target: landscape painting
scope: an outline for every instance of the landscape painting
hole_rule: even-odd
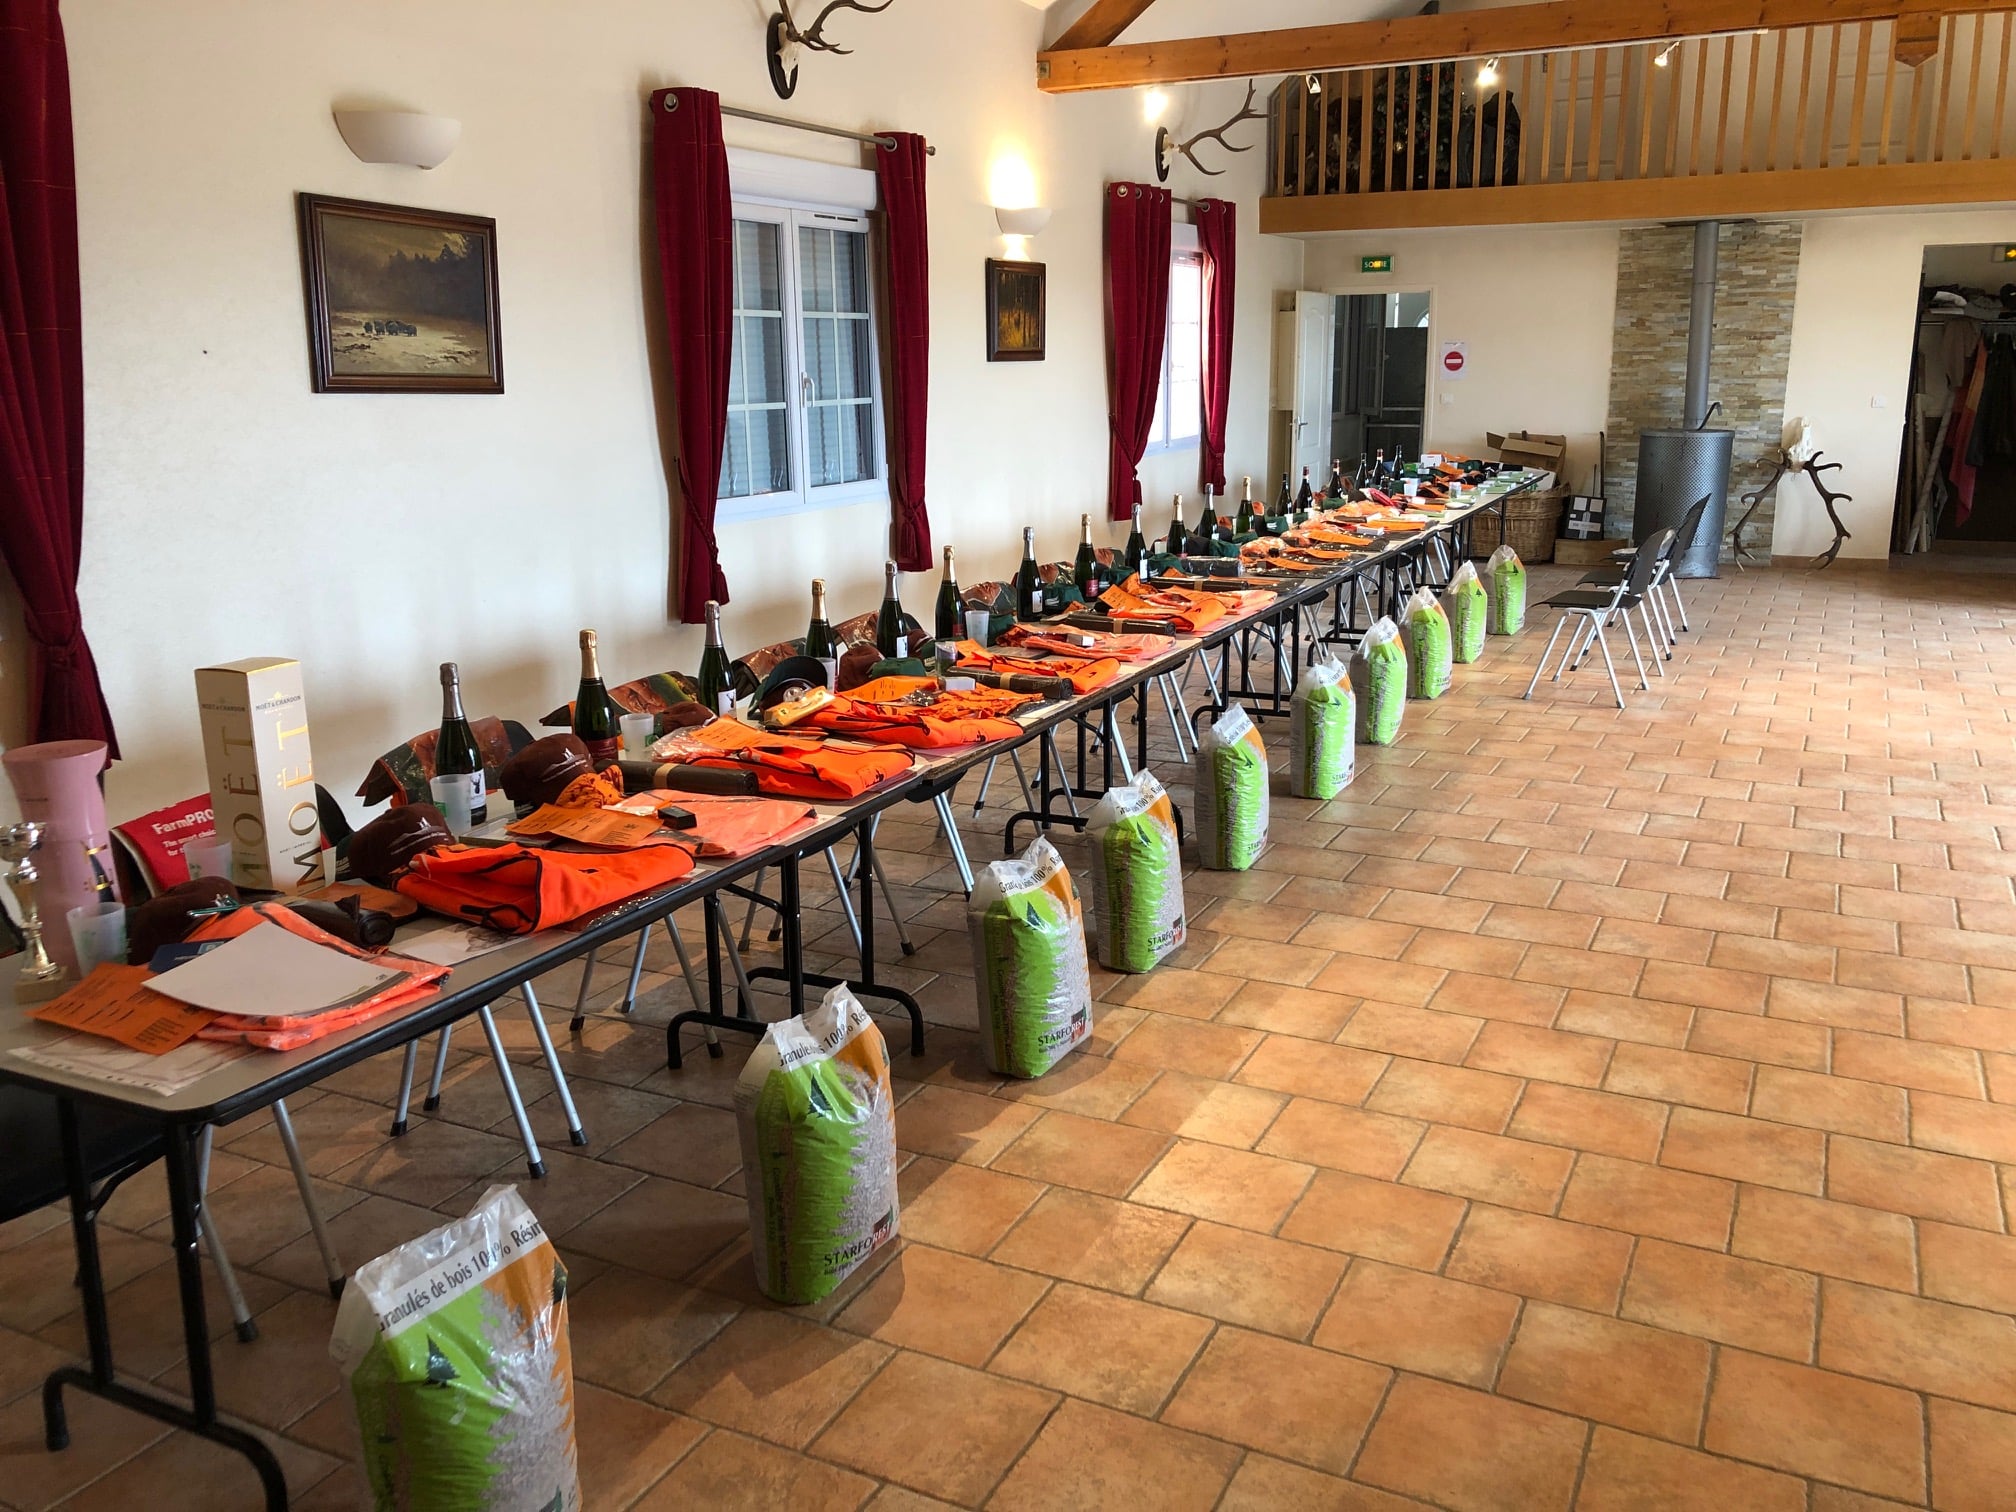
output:
[[[314,391],[503,393],[497,298],[495,222],[491,219],[304,194],[299,203]]]

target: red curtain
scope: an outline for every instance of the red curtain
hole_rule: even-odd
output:
[[[75,179],[66,53],[56,0],[5,0],[0,5],[0,551],[23,597],[30,648],[29,731],[31,740],[102,739],[116,758],[119,749],[91,650],[84,636],[76,591],[83,523],[83,403]]]
[[[1109,518],[1125,521],[1141,496],[1137,470],[1153,425],[1165,348],[1171,250],[1171,196],[1167,190],[1136,183],[1109,184],[1106,199],[1106,238],[1110,412]]]
[[[709,598],[725,603],[730,597],[721,569],[714,526],[726,431],[733,334],[733,220],[718,94],[697,88],[659,90],[651,96],[654,183],[660,269],[678,445],[677,474],[681,504],[674,606],[680,620],[699,622]]]
[[[1194,205],[1194,217],[1204,264],[1201,481],[1222,495],[1225,489],[1225,455],[1232,369],[1236,278],[1237,210],[1233,202],[1205,198]]]
[[[892,516],[892,555],[903,571],[925,571],[932,566],[933,547],[925,495],[930,333],[928,237],[925,172],[927,160],[925,139],[911,133],[893,133],[895,150],[877,148],[874,153],[885,231],[888,302],[886,325],[889,357],[889,479]]]

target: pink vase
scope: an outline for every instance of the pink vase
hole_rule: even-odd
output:
[[[36,891],[44,940],[51,957],[75,972],[77,960],[67,921],[68,909],[97,900],[100,873],[92,865],[90,849],[100,848],[99,864],[108,879],[113,873],[110,839],[99,776],[106,766],[107,746],[100,741],[74,740],[34,744],[0,753],[0,761],[14,790],[22,818],[45,826],[35,862],[41,877]]]

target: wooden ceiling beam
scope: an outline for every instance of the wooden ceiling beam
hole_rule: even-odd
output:
[[[1094,0],[1088,9],[1057,38],[1050,51],[1063,51],[1105,47],[1113,43],[1129,25],[1149,9],[1155,0]]]
[[[1064,47],[1076,26],[1038,57],[1038,87],[1054,93],[1499,56],[1863,21],[1898,21],[1901,36],[1916,38],[1945,15],[2016,12],[2016,0],[1545,0],[1502,8],[1131,44]],[[1139,0],[1100,0],[1079,24],[1104,8],[1137,14],[1148,7]]]

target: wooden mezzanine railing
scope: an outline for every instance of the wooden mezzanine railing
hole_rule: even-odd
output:
[[[2016,198],[2016,110],[2010,107],[2016,15],[2005,12],[1944,17],[1938,54],[1914,68],[1896,62],[1892,22],[1862,22],[1503,58],[1496,81],[1480,80],[1481,59],[1290,76],[1272,94],[1263,231],[1286,232],[1448,225],[1698,218],[1887,206],[1987,203]]]

